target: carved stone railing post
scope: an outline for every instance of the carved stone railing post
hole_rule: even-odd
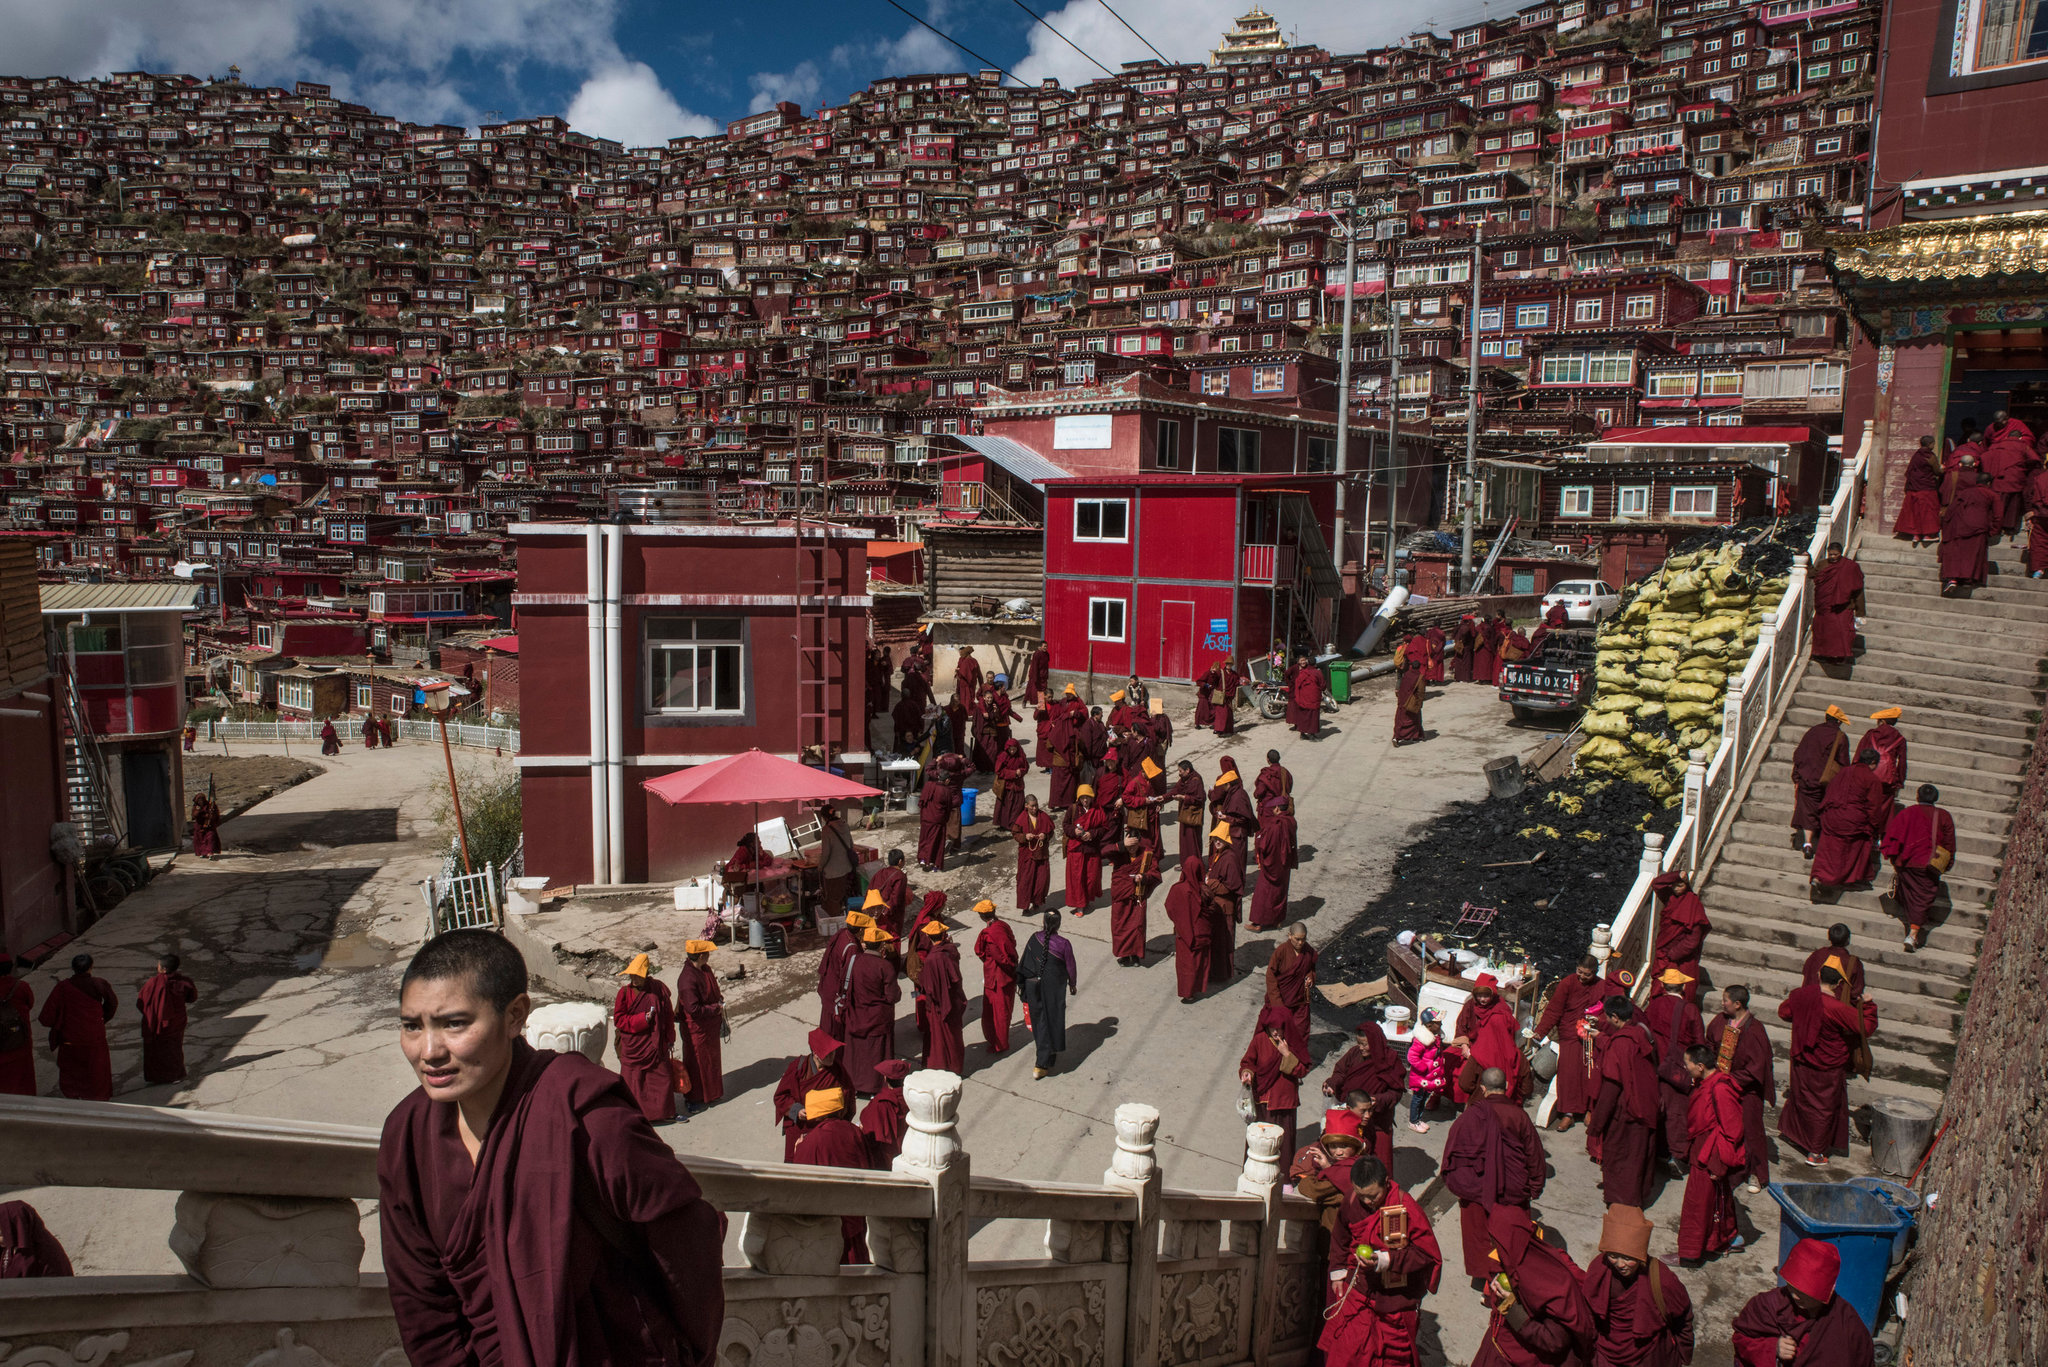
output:
[[[1128,1235],[1129,1270],[1125,1320],[1124,1367],[1155,1367],[1159,1360],[1157,1314],[1160,1198],[1161,1180],[1153,1143],[1161,1117],[1156,1107],[1138,1103],[1124,1103],[1115,1112],[1116,1149],[1109,1169],[1104,1173],[1104,1186],[1131,1192],[1137,1199],[1137,1210]]]
[[[213,1289],[357,1286],[364,1249],[360,1213],[353,1199],[234,1196],[185,1191],[177,1200],[169,1247],[194,1279]]]
[[[564,1053],[576,1052],[601,1065],[608,1040],[608,1016],[605,1008],[598,1003],[573,1001],[547,1004],[534,1009],[529,1016],[524,1035],[530,1047]]]
[[[1231,1221],[1233,1252],[1256,1256],[1251,1319],[1251,1363],[1261,1367],[1271,1358],[1278,1290],[1279,1202],[1282,1178],[1278,1158],[1283,1132],[1278,1125],[1256,1121],[1247,1125],[1246,1158],[1236,1186],[1240,1193],[1260,1197],[1265,1208],[1255,1234],[1243,1228],[1241,1222]]]
[[[829,1215],[817,1216],[748,1212],[744,1218],[741,1234],[741,1252],[751,1270],[766,1274],[779,1275],[826,1276],[838,1271],[844,1251],[841,1217]]]
[[[925,1367],[968,1367],[971,1346],[970,1287],[968,1272],[968,1218],[971,1163],[957,1136],[957,1112],[963,1084],[958,1074],[929,1068],[910,1074],[903,1086],[907,1111],[904,1144],[892,1165],[894,1172],[924,1179],[932,1186],[934,1209],[925,1240]]]

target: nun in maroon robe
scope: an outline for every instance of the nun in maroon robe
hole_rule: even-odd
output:
[[[1840,772],[1829,784],[1819,810],[1819,830],[1810,875],[1814,890],[1855,885],[1865,882],[1873,875],[1877,841],[1892,803],[1876,773],[1876,754],[1870,753]]]
[[[870,1152],[864,1133],[850,1121],[843,1110],[816,1119],[809,1130],[798,1143],[789,1162],[801,1165],[865,1170],[870,1167]],[[866,1244],[866,1218],[857,1216],[842,1216],[842,1265],[865,1265],[870,1261]]]
[[[1498,993],[1498,980],[1491,974],[1478,975],[1473,995],[1460,1009],[1450,1041],[1466,1056],[1453,1080],[1453,1098],[1462,1104],[1472,1095],[1477,1074],[1487,1068],[1500,1068],[1507,1077],[1506,1097],[1519,1103],[1529,1095],[1528,1064],[1518,1044],[1518,1023],[1513,1010]]]
[[[1847,1078],[1868,1038],[1878,1028],[1875,1004],[1867,998],[1850,998],[1848,984],[1836,968],[1824,967],[1819,982],[1796,989],[1780,1004],[1778,1015],[1792,1025],[1788,1084],[1779,1124],[1779,1135],[1816,1164],[1832,1151],[1846,1151],[1849,1143]]]
[[[74,1276],[72,1265],[62,1245],[47,1228],[37,1210],[26,1202],[14,1200],[0,1203],[0,1280]]]
[[[1289,696],[1286,711],[1286,723],[1306,739],[1316,739],[1320,736],[1324,681],[1323,673],[1304,655],[1299,657],[1289,682]]]
[[[1650,997],[1638,1008],[1640,1017],[1655,1046],[1662,1148],[1680,1168],[1686,1167],[1690,1154],[1689,1107],[1695,1087],[1685,1067],[1685,1051],[1704,1042],[1704,1032],[1698,1009],[1686,998],[1685,989],[1697,987],[1677,969],[1666,969],[1652,984]]]
[[[1204,849],[1204,815],[1206,795],[1201,779],[1187,760],[1178,761],[1178,779],[1166,792],[1161,800],[1176,802],[1176,826],[1178,833],[1178,859],[1201,859]]]
[[[144,1082],[155,1085],[181,1081],[188,1075],[183,1047],[187,1023],[187,1006],[196,1000],[197,988],[192,979],[178,971],[180,962],[176,955],[167,955],[159,962],[159,971],[144,983],[137,998],[142,1028]]]
[[[1445,664],[1446,646],[1446,635],[1439,626],[1430,626],[1422,634],[1428,650],[1427,682],[1440,685],[1446,682]]]
[[[1875,772],[1890,801],[1894,804],[1907,779],[1908,741],[1895,724],[1902,711],[1899,707],[1888,707],[1870,715],[1874,724],[1860,738],[1855,749],[1859,760],[1866,751],[1876,755]],[[1888,810],[1883,816],[1887,822],[1891,814]]]
[[[1285,1011],[1289,1018],[1287,1036],[1290,1048],[1301,1058],[1313,1062],[1309,1049],[1310,1009],[1310,990],[1314,983],[1318,954],[1308,940],[1305,926],[1296,925],[1274,950],[1265,972],[1265,1004]]]
[[[1977,481],[1975,468],[1966,463],[1956,473],[1956,488],[1944,515],[1939,553],[1939,570],[1944,592],[1983,585],[1988,569],[1988,541],[1998,523],[1999,497]]]
[[[709,964],[709,941],[692,941],[687,944],[695,947],[679,972],[676,991],[678,1035],[690,1085],[687,1103],[691,1112],[723,1099],[722,1045],[726,1031],[721,989]]]
[[[1559,1058],[1556,1074],[1556,1100],[1553,1106],[1552,1127],[1560,1132],[1569,1130],[1575,1120],[1583,1120],[1590,1110],[1597,1083],[1590,1064],[1584,1036],[1586,1009],[1603,1001],[1610,987],[1598,978],[1598,962],[1588,957],[1572,974],[1556,981],[1533,1028],[1536,1038],[1554,1040]]]
[[[1416,637],[1410,637],[1402,645],[1397,653],[1396,709],[1394,719],[1393,742],[1398,745],[1421,741],[1425,738],[1422,716],[1425,693],[1423,657],[1427,650]]]
[[[1487,1228],[1498,1257],[1497,1268],[1512,1284],[1517,1305],[1525,1315],[1519,1327],[1501,1307],[1499,1292],[1489,1280],[1482,1297],[1493,1315],[1471,1367],[1535,1367],[1539,1364],[1579,1364],[1589,1360],[1598,1332],[1583,1287],[1583,1274],[1567,1252],[1546,1242],[1526,1207],[1497,1203],[1488,1214]]]
[[[1253,929],[1266,930],[1278,925],[1286,918],[1292,871],[1297,862],[1296,825],[1290,798],[1283,797],[1268,803],[1263,810],[1253,849],[1258,871],[1249,920]]]
[[[1864,574],[1856,560],[1843,555],[1839,546],[1830,545],[1824,560],[1813,572],[1815,606],[1812,624],[1811,653],[1815,659],[1833,662],[1848,662],[1854,654],[1857,615],[1864,613]]]
[[[867,1144],[869,1156],[868,1166],[877,1171],[890,1171],[895,1157],[900,1154],[907,1127],[907,1102],[902,1089],[902,1082],[910,1070],[909,1062],[899,1059],[886,1059],[876,1066],[876,1072],[883,1085],[861,1109],[859,1125]]]
[[[985,1045],[993,1054],[1007,1053],[1016,994],[1017,945],[1011,928],[999,917],[994,902],[984,899],[976,904],[975,910],[983,919],[983,927],[972,949],[982,965],[984,987],[981,1016]]]
[[[850,1096],[853,1090],[843,1058],[844,1044],[821,1030],[812,1030],[807,1041],[807,1052],[790,1059],[773,1095],[775,1117],[784,1135],[784,1162],[792,1162],[798,1144],[815,1122],[804,1111],[805,1098],[811,1091],[841,1089]]]
[[[1659,1113],[1659,1095],[1654,1063],[1655,1049],[1642,1024],[1635,1021],[1633,1004],[1624,996],[1610,998],[1601,1024],[1600,1086],[1588,1124],[1589,1132],[1600,1140],[1601,1189],[1608,1205],[1649,1206]]]
[[[1111,882],[1111,942],[1113,955],[1124,966],[1142,966],[1147,947],[1147,904],[1151,893],[1160,880],[1158,855],[1151,845],[1133,838],[1126,842],[1126,857],[1115,868]]]
[[[848,962],[862,951],[860,937],[865,927],[854,923],[849,913],[849,920],[835,933],[822,954],[815,987],[820,1003],[819,1027],[837,1036],[843,1024],[844,992]],[[870,907],[882,901],[871,888],[866,900]],[[862,915],[871,916],[864,907]]]
[[[1497,617],[1476,623],[1472,662],[1472,678],[1475,683],[1490,687],[1495,685],[1500,650],[1505,643],[1508,629],[1505,617]]]
[[[647,956],[637,955],[622,976],[626,978],[615,997],[612,1013],[621,1078],[648,1121],[658,1124],[675,1119],[674,1077],[668,1061],[675,1042],[675,1019],[669,988],[650,974]]]
[[[1209,857],[1206,862],[1204,887],[1211,927],[1211,964],[1209,977],[1211,983],[1226,981],[1235,975],[1234,960],[1236,928],[1240,920],[1245,877],[1243,846],[1230,838],[1211,836]]]
[[[997,757],[993,767],[996,788],[993,821],[999,830],[1011,830],[1023,810],[1026,780],[1031,766],[1019,742],[1013,738],[1006,741],[1001,755]]]
[[[894,1054],[895,1004],[902,999],[896,967],[884,950],[895,938],[877,927],[866,931],[864,952],[849,963],[845,1025],[846,1058],[845,1071],[856,1091],[866,1096],[877,1089],[876,1066]]]
[[[926,1067],[960,1074],[964,1068],[964,1028],[965,994],[957,944],[953,942],[943,921],[934,920],[924,927],[923,967],[916,981],[916,993],[928,1033]]]
[[[1355,1044],[1342,1055],[1322,1090],[1341,1105],[1354,1092],[1364,1092],[1371,1102],[1362,1120],[1360,1137],[1367,1151],[1391,1172],[1393,1148],[1392,1128],[1406,1081],[1405,1058],[1390,1046],[1379,1023],[1368,1016],[1355,1026]],[[1296,1021],[1297,1030],[1305,1031],[1305,1011]]]
[[[1187,857],[1180,862],[1180,879],[1169,889],[1166,900],[1166,911],[1174,932],[1174,954],[1177,994],[1184,1005],[1207,987],[1210,958],[1211,926],[1206,906],[1202,862],[1198,857]]]
[[[1813,851],[1807,834],[1818,830],[1820,808],[1828,785],[1837,774],[1851,763],[1851,752],[1841,725],[1848,717],[1839,707],[1830,705],[1824,718],[1801,737],[1792,761],[1792,780],[1794,791],[1794,805],[1790,824],[1809,857]]]
[[[1943,473],[1931,437],[1924,437],[1910,459],[1904,475],[1904,498],[1894,526],[1894,536],[1898,539],[1912,539],[1917,546],[1927,539],[1938,537],[1941,530],[1941,506],[1939,494]]]
[[[1689,1135],[1687,1174],[1678,1233],[1678,1254],[1683,1259],[1698,1260],[1731,1247],[1739,1237],[1732,1186],[1747,1164],[1742,1149],[1744,1122],[1738,1086],[1729,1075],[1712,1070],[1704,1045],[1696,1047],[1698,1058],[1688,1057],[1680,1065],[1699,1072],[1698,1083],[1688,1099],[1687,1124]]]
[[[1015,895],[1017,910],[1029,914],[1038,911],[1049,894],[1049,847],[1054,827],[1052,816],[1039,808],[1035,795],[1027,795],[1022,813],[1011,829],[1017,845],[1016,889]]]
[[[1939,792],[1932,784],[1922,784],[1915,804],[1898,810],[1886,827],[1880,851],[1894,863],[1893,897],[1903,909],[1908,941],[1917,949],[1942,887],[1942,870],[1933,866],[1937,857],[1951,858],[1957,846],[1953,816],[1937,805]],[[1860,991],[1860,983],[1852,983],[1852,989]]]
[[[1765,1106],[1777,1104],[1773,1048],[1763,1025],[1749,1014],[1747,988],[1743,988],[1739,999],[1724,992],[1723,1009],[1706,1025],[1706,1043],[1715,1053],[1715,1067],[1735,1080],[1743,1116],[1743,1149],[1748,1180],[1759,1188],[1769,1181],[1769,1143],[1764,1121]]]
[[[1047,755],[1050,790],[1047,805],[1050,810],[1063,811],[1075,805],[1081,760],[1077,723],[1072,709],[1063,702],[1056,706],[1047,733]]]
[[[1308,1060],[1294,1055],[1284,1039],[1290,1024],[1290,1013],[1269,1005],[1260,1011],[1253,1038],[1240,1059],[1239,1082],[1251,1091],[1257,1121],[1274,1124],[1281,1129],[1279,1168],[1283,1173],[1291,1169],[1294,1160],[1299,1099],[1298,1084],[1308,1071]]]
[[[1072,915],[1081,916],[1101,891],[1102,842],[1110,833],[1110,820],[1107,810],[1097,802],[1088,785],[1082,785],[1078,792],[1080,800],[1069,810],[1063,833],[1065,860],[1065,906]]]
[[[1474,682],[1481,632],[1478,622],[1472,614],[1465,614],[1460,620],[1452,637],[1452,667],[1454,680],[1463,683]]]
[[[1814,1238],[1797,1242],[1779,1269],[1783,1284],[1750,1298],[1732,1324],[1732,1341],[1737,1367],[1788,1367],[1780,1353],[1780,1341],[1789,1337],[1797,1345],[1789,1367],[1871,1367],[1875,1360],[1872,1337],[1856,1308],[1835,1292],[1840,1266],[1840,1251],[1835,1247]]]
[[[1660,977],[1666,970],[1675,968],[1688,976],[1684,994],[1689,1002],[1696,1002],[1703,944],[1712,927],[1699,896],[1690,886],[1688,877],[1681,871],[1674,870],[1659,874],[1652,882],[1652,891],[1659,900],[1651,973]]]
[[[106,1101],[112,1098],[112,1080],[106,1025],[118,1009],[118,998],[110,983],[91,974],[92,958],[82,953],[72,959],[73,976],[59,981],[46,999],[37,1019],[49,1032],[49,1041],[57,1056],[60,1095],[79,1100]]]
[[[515,1040],[508,1079],[473,1162],[458,1131],[458,1108],[415,1089],[387,1118],[378,1155],[382,1256],[398,1333],[408,1361],[420,1367],[456,1367],[485,1362],[513,1367],[660,1362],[710,1367],[725,1318],[721,1258],[724,1223],[675,1154],[654,1132],[617,1076],[577,1054],[535,1050]]]
[[[1219,757],[1219,775],[1209,792],[1211,826],[1218,821],[1226,822],[1232,827],[1235,837],[1240,843],[1247,842],[1257,833],[1258,822],[1253,802],[1246,792],[1233,758],[1226,755]]]

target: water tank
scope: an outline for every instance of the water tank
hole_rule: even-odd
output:
[[[712,498],[702,487],[679,488],[647,486],[624,486],[607,489],[605,497],[607,512],[622,513],[639,523],[693,523],[713,521]]]

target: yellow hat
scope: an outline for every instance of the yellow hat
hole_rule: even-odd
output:
[[[932,921],[925,924],[921,929],[923,934],[934,937],[946,934],[949,928],[943,921]]]
[[[1210,832],[1210,837],[1214,839],[1221,839],[1228,842],[1232,839],[1232,830],[1229,823],[1220,820]]]
[[[861,911],[886,907],[887,901],[879,891],[871,888],[867,893],[862,905]]]
[[[997,910],[996,902],[985,898],[976,902],[972,909],[976,914],[986,916],[993,916]]]
[[[1088,784],[1082,784],[1077,787],[1077,795],[1091,797],[1095,795],[1096,791],[1095,786]]]
[[[1835,955],[1831,955],[1823,962],[1823,967],[1832,969],[1840,976],[1846,979],[1848,975],[1846,967],[1842,959]]]
[[[1070,683],[1064,686],[1063,691],[1063,696],[1076,696],[1076,690],[1074,685]]]
[[[1111,702],[1118,702],[1123,701],[1126,695],[1123,690],[1116,690],[1111,695]]]
[[[690,955],[709,954],[715,950],[715,945],[712,941],[700,939],[692,939],[685,942],[685,953]]]
[[[1676,986],[1694,981],[1693,976],[1685,973],[1675,967],[1666,969],[1659,977],[1659,981],[1668,986]]]
[[[1894,706],[1871,713],[1870,718],[1875,721],[1896,720],[1902,716],[1902,708]]]
[[[1156,778],[1163,772],[1162,768],[1148,756],[1141,761],[1141,769],[1147,778]]]
[[[1241,778],[1235,769],[1227,769],[1220,772],[1216,781],[1218,786],[1239,782]]]
[[[896,936],[878,926],[871,925],[863,931],[862,940],[867,943],[879,943],[883,944],[895,942]]]
[[[617,976],[649,976],[651,969],[651,962],[649,956],[645,953],[640,953],[635,955],[625,968],[621,970]]]
[[[846,923],[848,927],[855,929],[863,929],[876,923],[873,918],[860,911],[853,911],[846,914]]]
[[[1831,704],[1826,710],[1827,717],[1840,721],[1848,721],[1848,716],[1839,706]]]
[[[804,1115],[806,1120],[815,1121],[844,1112],[846,1108],[845,1091],[839,1088],[827,1088],[806,1092],[804,1100]]]

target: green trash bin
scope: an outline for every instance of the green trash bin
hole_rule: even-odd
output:
[[[1327,662],[1325,667],[1329,694],[1337,702],[1342,703],[1349,702],[1351,695],[1351,666],[1349,660],[1340,657]]]

